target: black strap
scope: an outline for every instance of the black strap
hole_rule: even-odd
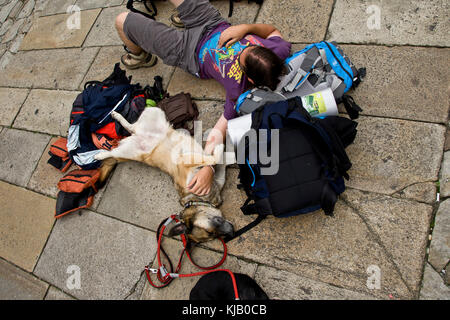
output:
[[[228,17],[231,17],[233,12],[234,7],[233,2],[233,0],[230,0],[229,3],[229,10]]]
[[[337,201],[337,197],[336,193],[327,182],[325,182],[322,190],[321,201],[321,207],[327,216],[333,216],[334,214],[334,210],[335,204]]]
[[[139,10],[135,9],[133,5],[134,0],[128,0],[126,8],[132,12],[141,14],[146,17],[154,20],[157,13],[157,9],[152,0],[145,0],[143,1],[145,6],[147,10],[152,11],[153,11],[153,14],[148,14]],[[147,1],[149,1],[152,8],[150,9],[148,6]]]
[[[266,215],[258,215],[256,219],[252,222],[235,232],[233,236],[228,236],[224,238],[225,243],[226,243],[236,238],[241,236],[244,233],[248,231],[259,224],[262,221],[266,218]]]
[[[353,84],[352,87],[354,88],[358,87],[361,82],[362,82],[365,77],[367,72],[366,73],[366,68],[361,68],[357,70],[357,77],[353,80]]]
[[[347,112],[349,116],[352,120],[355,119],[357,119],[359,116],[359,112],[360,112],[364,111],[359,107],[361,106],[357,105],[352,97],[348,95],[343,95],[342,97],[342,101]]]
[[[167,260],[170,266],[170,270],[169,271],[170,273],[174,272],[174,268],[172,262],[169,257],[168,255],[162,246],[162,244],[161,243],[160,249],[163,254]],[[158,227],[156,235],[156,241],[158,244],[159,240],[160,232],[162,227],[167,221],[170,218],[167,218],[163,220]]]

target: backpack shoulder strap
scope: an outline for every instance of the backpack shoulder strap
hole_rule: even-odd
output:
[[[256,226],[267,217],[264,215],[258,215],[256,219],[247,225],[243,227],[234,233],[233,236],[228,236],[224,238],[224,240],[226,243],[236,238],[241,236],[243,234]]]

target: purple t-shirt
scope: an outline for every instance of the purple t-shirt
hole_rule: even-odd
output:
[[[234,106],[239,96],[248,89],[249,83],[247,78],[243,73],[239,65],[238,58],[241,51],[249,45],[256,45],[265,47],[270,49],[282,59],[286,59],[290,54],[291,47],[290,43],[277,36],[266,39],[253,35],[248,35],[228,48],[225,47],[217,48],[220,34],[231,25],[229,23],[221,23],[198,43],[197,50],[200,73],[200,77],[204,79],[214,79],[223,85],[226,91],[226,101],[224,107],[224,117],[229,120],[237,116]]]

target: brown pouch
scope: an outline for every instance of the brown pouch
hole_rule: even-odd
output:
[[[165,112],[167,119],[172,125],[174,129],[182,128],[188,130],[192,136],[194,134],[194,130],[192,122],[197,119],[199,114],[197,105],[193,102],[189,93],[182,92],[178,94],[164,99],[158,103],[158,107],[159,107]]]

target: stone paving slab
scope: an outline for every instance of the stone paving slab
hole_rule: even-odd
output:
[[[5,261],[0,258],[0,300],[42,300],[44,297],[48,288],[48,284],[25,272]]]
[[[179,202],[179,198],[172,180],[169,175],[158,169],[150,167],[144,164],[135,162],[125,162],[118,165],[106,189],[99,205],[97,211],[130,223],[152,230],[156,231],[161,221],[170,215],[179,213],[182,208]]]
[[[57,184],[59,181],[65,174],[60,171],[47,163],[50,157],[48,153],[51,145],[59,138],[56,137],[52,138],[45,149],[39,162],[31,177],[27,187],[28,188],[39,193],[44,194],[53,198],[56,198],[59,191],[57,187]],[[73,165],[68,171],[68,172],[75,168]]]
[[[373,296],[337,287],[313,280],[291,273],[274,268],[265,266],[258,266],[257,272],[255,278],[257,282],[269,296],[269,298],[276,300],[371,300],[375,299]]]
[[[13,2],[15,1],[11,1],[11,2],[5,5],[0,11],[0,23],[4,23],[10,14],[13,10],[16,5],[17,4]]]
[[[122,46],[114,46],[110,47],[102,47],[80,86],[79,90],[82,90],[85,82],[93,80],[97,80],[101,81],[108,77],[113,72],[115,63],[120,62],[121,57],[125,52]],[[163,78],[163,86],[167,89],[169,82],[174,71],[175,67],[167,66],[159,59],[157,64],[155,66],[148,68],[142,68],[134,70],[128,70],[121,64],[121,69],[125,70],[127,76],[132,76],[132,83],[139,83],[143,86],[148,84],[153,86],[154,82],[154,77],[158,75]]]
[[[0,124],[3,125],[8,126],[12,125],[12,123],[26,98],[30,90],[25,89],[0,88]]]
[[[434,225],[430,247],[430,251],[428,259],[430,264],[438,271],[442,271],[450,261],[450,199],[448,199],[443,202],[439,204],[439,208],[436,214],[435,218]]]
[[[447,70],[448,61],[450,61],[450,49],[438,48],[392,47],[357,45],[341,45],[344,51],[351,59],[357,68],[366,67],[367,75],[357,88],[353,89],[348,92],[363,109],[362,115],[371,115],[384,117],[414,120],[447,124],[450,104],[448,103],[449,95],[448,87],[449,77]],[[305,48],[308,44],[293,44],[291,54]],[[339,107],[340,112],[345,112],[342,103]],[[432,85],[433,90],[429,91]]]
[[[93,212],[84,210],[81,215],[70,215],[62,218],[57,221],[34,272],[38,276],[58,288],[79,299],[124,299],[132,289],[139,279],[145,265],[154,258],[156,250],[155,237],[154,233]],[[80,289],[67,287],[67,281],[74,271],[67,273],[70,266],[77,266],[80,274]]]
[[[101,9],[94,9],[92,10],[80,11],[80,28],[68,28],[68,20],[72,14],[64,14],[41,17],[35,21],[32,27],[23,40],[19,50],[49,49],[73,47],[81,47],[90,29],[100,13]]]
[[[333,0],[327,0],[323,1],[305,0],[301,1],[295,0],[265,0],[257,17],[256,23],[262,23],[273,24],[282,34],[285,39],[294,43],[305,42],[310,43],[322,41],[325,36],[333,5]]]
[[[44,300],[75,300],[75,299],[62,291],[52,286],[51,285],[46,295]]]
[[[211,79],[201,79],[194,76],[190,74],[183,70],[176,68],[167,90],[172,95],[182,92],[189,92],[193,98],[201,100],[203,99],[224,100],[225,102],[225,90],[223,86],[215,80]]]
[[[2,72],[2,77],[0,77],[0,86],[9,87],[52,89],[77,90],[90,66],[98,52],[99,48],[74,48],[70,49],[40,50],[18,52]]]
[[[123,44],[119,37],[115,28],[115,19],[118,14],[127,10],[125,6],[119,6],[117,7],[105,8],[101,12],[88,35],[83,46],[87,47],[94,46],[122,45]]]
[[[151,286],[147,280],[140,300],[188,300],[190,292],[201,276],[178,279],[174,280],[169,286],[163,289],[156,289]],[[243,273],[253,278],[255,274],[257,266],[255,263],[249,263],[235,257],[228,255],[226,261],[221,267],[222,268],[231,270],[232,272]],[[213,265],[220,261],[222,257],[222,253],[215,252],[198,247],[193,250],[191,257],[198,265],[205,266]],[[164,238],[163,243],[164,249],[171,258],[174,264],[177,262],[183,247],[181,242],[168,238]],[[184,257],[182,267],[180,273],[185,274],[203,271],[193,266],[187,257]],[[158,268],[158,263],[156,258],[151,268]],[[153,279],[157,285],[159,283],[153,275]]]
[[[440,175],[439,179],[440,185],[440,189],[441,197],[449,197],[450,195],[450,151],[445,151],[447,152],[444,152]]]
[[[255,3],[248,3],[248,1],[243,1],[234,3],[234,8],[233,12],[232,17],[228,18],[229,5],[229,1],[217,0],[218,1],[212,0],[211,3],[221,14],[228,21],[233,25],[247,23],[253,23],[255,20],[260,6]],[[170,17],[174,12],[175,8],[169,1],[156,1],[155,4],[158,12],[155,18],[158,21],[171,26]],[[136,8],[144,12],[147,12],[143,4],[135,3],[135,8]]]
[[[346,151],[353,165],[349,171],[350,179],[346,184],[352,188],[386,194],[392,194],[414,184],[433,181],[437,180],[441,161],[441,157],[444,140],[445,127],[435,124],[382,118],[367,117],[363,116],[358,119],[358,133],[354,143],[348,147]]]
[[[336,0],[328,31],[327,39],[348,43],[364,43],[394,45],[445,46],[450,46],[450,40],[448,36],[450,29],[450,22],[448,18],[450,13],[450,3],[445,0],[438,0],[424,1],[418,0],[406,1],[400,0],[382,1],[378,0],[372,1],[365,0],[361,1],[353,0]],[[379,16],[379,27],[374,22]]]
[[[212,129],[224,111],[224,102],[216,101],[194,101],[197,105],[199,112],[199,116],[198,118],[201,122],[202,128],[202,132],[205,133],[208,129]],[[207,136],[203,136],[204,140],[206,140]]]
[[[0,246],[0,256],[5,259],[28,271],[32,271],[42,251],[54,222],[52,211],[48,208],[55,208],[55,200],[49,198],[22,188],[8,184],[4,182],[0,182],[0,206],[2,209],[0,212],[1,219],[0,230],[1,239]]]
[[[344,45],[343,50],[352,60],[358,68],[367,67],[367,76],[357,88],[349,92],[355,100],[364,110],[362,114],[393,118],[408,119],[429,122],[444,123],[448,122],[449,106],[449,94],[448,85],[450,78],[447,71],[450,58],[450,49],[405,47],[359,46]]]
[[[450,123],[448,123],[447,126],[446,139],[445,141],[444,152],[449,151],[450,151],[450,129],[449,127]]]
[[[396,199],[391,197],[351,190],[351,192],[347,192],[341,197],[343,201],[357,213],[374,237],[373,239],[381,245],[385,250],[387,255],[391,258],[402,277],[412,291],[416,293],[420,285],[421,276],[428,240],[427,236],[432,217],[433,207],[425,204],[420,204],[413,201]]]
[[[120,5],[126,1],[123,0],[76,0],[75,5],[76,5],[82,10],[86,10],[96,8],[102,8],[116,6]]]
[[[423,282],[423,286],[420,292],[420,300],[450,300],[450,288],[443,283],[442,279],[436,271],[427,263],[425,265],[424,277]]]
[[[410,298],[416,295],[421,276],[421,265],[424,258],[432,207],[412,201],[392,198],[387,196],[347,189],[344,199],[337,202],[334,218],[326,217],[321,211],[301,216],[281,219],[270,217],[259,225],[228,245],[230,254],[273,266],[311,279],[382,298],[388,298],[389,293],[395,297]],[[239,209],[246,197],[244,193],[236,189],[238,170],[228,168],[226,185],[222,194],[225,201],[221,208],[225,218],[231,221],[237,229],[247,224],[255,218],[242,215]],[[377,265],[382,272],[381,290],[370,291],[366,286],[367,276],[366,269],[372,265]],[[390,226],[389,230],[379,229],[387,224]],[[393,217],[392,212],[399,213]],[[215,244],[212,248],[219,249]],[[364,199],[360,204],[358,199]]]
[[[256,19],[257,15],[260,5],[246,1],[235,2],[233,5],[233,10],[232,17],[228,17],[229,9],[229,1],[217,0],[219,1],[211,1],[211,3],[214,7],[218,9],[222,16],[232,25],[253,23]]]
[[[5,128],[0,135],[0,179],[4,180],[23,187],[27,184],[42,154],[50,139],[50,137],[43,134]]]
[[[54,135],[67,137],[69,125],[69,118],[73,103],[79,93],[75,91],[47,90],[36,89],[31,91],[14,123],[13,127],[33,131],[37,131]]]
[[[66,13],[69,7],[70,7],[75,4],[76,0],[51,0],[53,1],[48,1],[44,8],[43,6],[41,15],[44,16],[57,14]]]
[[[434,204],[436,201],[436,193],[437,195],[436,184],[433,182],[422,183],[414,184],[401,190],[393,195],[395,197],[414,200],[420,202],[425,202],[429,204]]]
[[[16,21],[8,28],[8,32],[4,35],[2,39],[2,43],[6,43],[14,39],[19,32],[19,30],[23,25],[25,23],[25,19],[20,19]]]

